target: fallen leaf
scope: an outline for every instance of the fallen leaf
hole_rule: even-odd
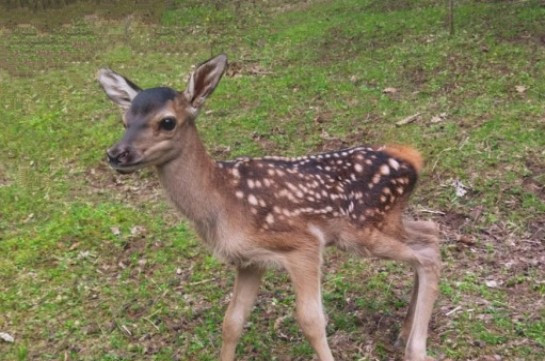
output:
[[[445,120],[446,120],[447,115],[448,114],[443,112],[438,115],[433,116],[430,121],[432,123],[436,123],[441,122]]]
[[[462,197],[466,195],[467,193],[468,187],[463,184],[460,180],[454,180],[452,183],[455,189],[455,193],[457,197]]]
[[[394,94],[398,92],[398,88],[388,87],[384,89],[383,90],[382,92],[386,94]]]
[[[120,228],[116,226],[114,226],[110,228],[111,232],[115,235],[116,235],[116,236],[121,234]]]
[[[515,90],[519,93],[525,93],[528,88],[525,86],[521,85],[517,85],[516,87],[515,85]]]
[[[497,288],[498,286],[498,285],[497,281],[493,280],[486,280],[485,283],[486,286],[490,288]]]
[[[139,225],[132,227],[130,231],[132,236],[136,236],[145,233],[146,229],[142,226]]]
[[[0,339],[4,341],[9,343],[13,343],[14,342],[14,338],[13,336],[9,334],[4,332],[0,332]]]
[[[416,113],[401,120],[397,122],[396,123],[397,127],[398,126],[404,125],[410,123],[414,121],[419,117],[421,113]]]
[[[79,259],[84,259],[89,257],[90,256],[90,252],[88,251],[80,251],[77,257]]]

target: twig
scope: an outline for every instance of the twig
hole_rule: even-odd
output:
[[[463,308],[460,306],[458,306],[456,307],[445,314],[447,316],[449,316],[453,314]]]
[[[206,283],[215,280],[212,278],[208,279],[204,279],[202,280],[189,283],[190,286],[194,286]]]
[[[438,214],[441,215],[445,215],[445,212],[439,211],[434,210],[425,208],[421,208],[416,210],[419,212],[424,213]]]
[[[420,112],[419,112],[405,118],[397,122],[396,123],[397,126],[399,126],[407,124],[412,122],[416,120],[421,114]]]
[[[521,239],[522,242],[524,242],[528,243],[541,245],[542,243],[543,242],[535,241],[531,240]]]

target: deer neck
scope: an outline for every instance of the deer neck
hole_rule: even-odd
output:
[[[189,124],[182,140],[183,148],[176,158],[162,165],[157,167],[159,178],[169,197],[176,206],[187,218],[195,223],[198,231],[207,241],[214,235],[210,233],[214,228],[221,203],[219,195],[215,190],[215,182],[217,169],[213,160],[207,153],[194,125]]]

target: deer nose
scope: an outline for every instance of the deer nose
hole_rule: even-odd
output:
[[[124,146],[117,146],[107,150],[107,155],[109,163],[114,165],[118,165],[126,163],[129,157],[129,151],[128,147]]]

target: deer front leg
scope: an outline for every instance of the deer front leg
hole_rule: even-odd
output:
[[[305,336],[317,354],[320,361],[333,361],[334,359],[327,342],[326,333],[326,321],[322,305],[321,293],[320,276],[321,257],[318,251],[316,255],[294,255],[288,259],[286,266],[292,280],[295,289],[296,297],[296,306],[297,320]]]
[[[223,342],[221,352],[221,361],[234,361],[236,346],[242,332],[245,323],[255,302],[261,280],[264,270],[257,267],[238,268],[232,297],[224,318],[222,330],[223,338]]]

